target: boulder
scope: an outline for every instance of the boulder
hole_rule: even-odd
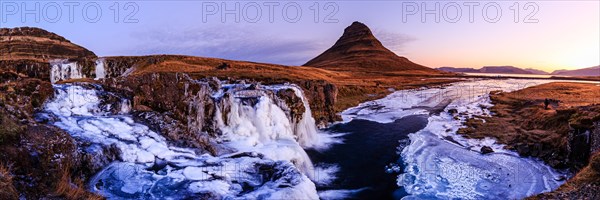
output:
[[[487,146],[482,146],[484,147],[481,147],[480,151],[482,154],[486,154],[493,153],[494,151],[491,147]]]

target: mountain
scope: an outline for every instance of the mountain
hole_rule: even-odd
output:
[[[530,72],[534,74],[546,75],[551,74],[545,71],[540,70],[531,68],[525,68],[527,69],[523,69]]]
[[[374,36],[369,28],[365,24],[358,22],[353,22],[350,26],[345,29],[343,34],[334,45],[318,56],[307,62],[304,66],[318,67],[338,71],[352,71],[373,72],[371,71],[386,72],[409,71],[423,73],[437,73],[438,71],[412,62],[406,58],[397,55],[382,45],[382,43]]]
[[[436,69],[448,72],[465,73],[479,73],[480,71],[476,69],[470,68],[463,68],[445,67],[441,67]]]
[[[485,66],[478,70],[482,73],[496,73],[515,74],[533,74],[533,73],[523,69],[511,66]]]
[[[523,69],[511,66],[485,66],[479,69],[469,68],[467,68],[442,67],[436,69],[447,72],[466,73],[491,73],[512,74],[547,74],[549,73],[543,71],[529,68],[527,69]]]
[[[41,62],[46,62],[53,59],[91,58],[96,58],[96,56],[93,52],[71,42],[63,37],[51,32],[39,28],[29,27],[22,27],[18,28],[0,28],[0,60],[21,60],[23,59]]]
[[[39,28],[29,27],[19,27],[17,28],[0,28],[0,71],[8,71],[14,73],[44,80],[50,80],[50,72],[52,67],[50,61],[58,59],[65,60],[78,61],[79,65],[83,66],[82,73],[90,74],[95,65],[95,60],[97,57],[92,51],[73,43],[63,37],[56,34]]]
[[[600,66],[594,66],[596,67],[592,67],[574,70],[557,70],[551,73],[553,75],[573,76],[600,76]]]

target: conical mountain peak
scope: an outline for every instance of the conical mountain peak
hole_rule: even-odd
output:
[[[382,43],[375,37],[369,27],[360,22],[354,22],[345,29],[343,34],[332,47],[313,59],[307,62],[304,66],[320,67],[334,70],[347,71],[370,71],[374,70],[383,71],[403,71],[410,70],[434,72],[435,70],[416,64],[403,57],[398,56],[388,49],[384,47]]]

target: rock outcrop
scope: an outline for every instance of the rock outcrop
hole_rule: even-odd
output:
[[[46,62],[53,59],[76,59],[89,58],[93,59],[97,56],[92,52],[82,47],[72,43],[63,37],[51,32],[42,29],[30,27],[21,27],[19,28],[4,28],[0,29],[0,60],[31,60],[39,62]]]
[[[288,82],[293,83],[301,87],[310,104],[311,110],[313,110],[313,117],[317,120],[317,124],[324,125],[341,120],[341,118],[335,108],[337,102],[338,90],[337,86],[325,80],[308,78],[304,79],[276,76],[278,77],[263,76],[261,71],[252,72],[258,76],[247,76],[250,74],[241,74],[226,71],[235,68],[241,68],[248,69],[253,67],[244,65],[260,65],[262,64],[239,62],[241,61],[230,61],[208,58],[203,58],[184,56],[157,55],[155,56],[110,57],[98,59],[103,63],[103,67],[105,74],[105,78],[111,78],[124,77],[121,79],[128,79],[125,77],[157,73],[170,73],[172,74],[189,71],[187,74],[194,79],[202,79],[216,77],[222,80],[245,80],[249,82],[259,82],[263,84],[280,84]],[[175,66],[168,66],[174,68],[168,69],[163,69],[165,64],[175,62],[183,62],[179,65],[187,69],[179,69]],[[209,64],[211,71],[201,71],[195,72],[193,68],[204,68]],[[226,69],[217,69],[225,62],[229,67]],[[272,67],[265,64],[264,68]],[[140,77],[133,77],[133,81]],[[289,69],[293,71],[297,69]]]
[[[506,148],[516,151],[523,157],[536,157],[543,160],[552,167],[578,171],[587,164],[590,155],[597,150],[597,140],[600,136],[594,123],[600,121],[600,109],[595,96],[600,89],[593,84],[577,83],[549,83],[509,93],[493,93],[490,97],[494,105],[490,110],[494,115],[489,118],[485,118],[485,124],[480,120],[471,119],[466,122],[467,127],[459,129],[458,133],[474,138],[493,137],[501,143],[506,144]],[[552,96],[557,99],[548,110],[544,109],[542,97]],[[573,94],[591,95],[589,96],[574,96]]]
[[[579,172],[572,178],[565,183],[556,190],[551,192],[541,194],[528,199],[600,199],[600,194],[597,192],[600,191],[600,153],[597,153],[591,157],[589,161],[589,165],[584,168]]]
[[[70,62],[77,62],[82,65],[86,74],[91,77],[93,74],[94,61],[97,57],[94,53],[82,47],[72,43],[63,37],[51,32],[42,29],[30,27],[22,27],[18,28],[0,28],[0,70],[13,72],[33,78],[38,78],[44,80],[50,80],[50,75],[51,67],[50,61],[59,60],[67,60]]]
[[[341,118],[336,111],[335,106],[337,102],[338,89],[335,85],[325,81],[319,80],[308,80],[296,82],[305,92],[306,97],[308,98],[313,115],[317,122],[318,126],[323,127],[327,125],[336,121],[340,121]]]
[[[109,78],[102,81],[102,84],[106,90],[118,93],[126,97],[130,97],[133,110],[143,112],[136,114],[140,120],[144,121],[163,135],[181,146],[195,147],[210,152],[215,153],[215,149],[212,149],[213,145],[209,144],[209,136],[204,133],[215,133],[215,125],[206,123],[213,121],[200,119],[196,121],[189,121],[191,115],[200,112],[200,116],[214,116],[214,106],[211,100],[206,98],[210,97],[210,90],[208,85],[198,84],[187,75],[178,73],[154,73],[136,76],[132,76],[115,78]],[[191,101],[198,101],[196,107],[190,107]]]
[[[227,116],[232,106],[232,98],[240,98],[244,104],[255,105],[258,101],[257,96],[252,93],[260,94],[265,93],[284,111],[293,124],[301,123],[305,113],[310,113],[303,104],[304,100],[293,89],[265,90],[258,82],[239,80],[233,83],[246,83],[251,85],[247,88],[238,89],[234,88],[226,89],[240,92],[234,92],[238,95],[243,94],[249,97],[233,97],[231,93],[225,92],[221,98],[213,96],[221,90],[221,81],[215,78],[196,80],[183,73],[146,73],[132,76],[105,79],[101,81],[104,89],[131,99],[131,106],[137,119],[144,122],[180,146],[193,147],[215,154],[222,151],[215,148],[219,145],[214,145],[212,139],[222,136],[216,119],[220,114],[223,121],[221,126],[228,124]],[[335,95],[336,91],[334,86],[325,82],[318,82],[306,81],[300,87],[307,88],[304,93],[307,99],[318,105],[332,105],[335,101]]]
[[[400,57],[388,49],[384,47],[382,43],[374,36],[369,28],[364,24],[359,22],[355,22],[345,29],[343,34],[333,46],[318,56],[307,62],[304,66],[309,66],[341,71],[370,71],[387,72],[410,71],[425,73],[430,73],[434,74],[439,73],[439,71],[414,63],[404,57]]]
[[[53,96],[54,90],[49,82],[34,78],[24,77],[13,72],[1,71],[0,76],[0,153],[0,163],[8,166],[12,184],[16,189],[20,196],[30,199],[56,198],[61,197],[72,198],[87,198],[95,196],[86,192],[82,185],[70,184],[91,176],[95,171],[91,170],[89,156],[79,152],[77,143],[65,131],[53,126],[37,122],[35,113],[39,111],[45,101]],[[76,193],[80,196],[68,196]],[[1,196],[6,199],[11,196]]]

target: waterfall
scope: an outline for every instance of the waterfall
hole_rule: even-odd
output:
[[[288,160],[295,164],[303,173],[313,179],[314,167],[303,147],[312,147],[318,137],[316,125],[307,102],[300,89],[294,85],[257,86],[253,88],[248,85],[237,84],[235,85],[227,85],[212,96],[216,98],[216,113],[214,119],[222,135],[219,140],[228,146],[239,151],[255,151],[263,154],[268,158],[276,160]],[[298,98],[302,99],[305,111],[299,121],[294,120],[286,105],[276,102],[281,102],[274,93],[283,89],[292,89]]]
[[[296,86],[288,87],[293,90],[297,96],[301,98],[305,111],[302,116],[302,118],[298,123],[297,121],[295,129],[299,138],[299,142],[302,146],[307,147],[318,147],[320,141],[317,133],[317,127],[315,126],[316,122],[312,115],[311,109],[308,101],[304,95],[302,89]]]
[[[120,150],[120,160],[109,165],[99,172],[89,181],[91,190],[111,199],[194,199],[208,196],[217,199],[286,199],[292,197],[302,199],[319,199],[313,182],[294,165],[300,162],[310,162],[302,149],[292,136],[291,126],[284,112],[268,98],[262,96],[255,106],[249,106],[240,99],[230,98],[240,120],[251,120],[246,122],[236,121],[239,125],[234,134],[239,136],[235,142],[261,144],[241,151],[215,157],[207,154],[199,155],[192,149],[173,146],[163,137],[146,126],[135,121],[128,113],[128,100],[121,100],[121,112],[113,113],[108,105],[101,105],[107,93],[99,90],[68,84],[56,84],[56,97],[45,105],[45,111],[49,114],[51,123],[69,132],[73,137],[89,147],[80,147],[85,151],[92,154],[102,154],[101,147],[114,146]],[[286,152],[290,154],[303,154],[290,157],[276,157]],[[265,159],[257,154],[255,150],[263,150],[258,152],[267,155]],[[253,139],[244,136],[262,136]],[[253,133],[249,124],[255,125]],[[273,134],[265,134],[269,129]],[[286,160],[292,158],[301,160]],[[234,119],[234,115],[229,116]]]
[[[101,59],[96,60],[95,72],[96,76],[95,80],[102,79],[106,78],[106,75],[104,63],[104,59],[100,58]]]
[[[76,62],[70,62],[67,60],[54,60],[50,62],[51,68],[51,74],[50,79],[52,84],[53,83],[63,80],[73,79],[84,78],[84,76],[82,72],[82,67]]]
[[[58,60],[54,60],[50,62],[51,68],[51,73],[50,77],[51,83],[55,83],[59,81],[67,80],[72,79],[86,78],[86,74],[84,74],[82,70],[82,66],[76,62],[72,62],[67,59],[60,59]],[[102,58],[95,60],[95,80],[106,78],[105,60]]]

